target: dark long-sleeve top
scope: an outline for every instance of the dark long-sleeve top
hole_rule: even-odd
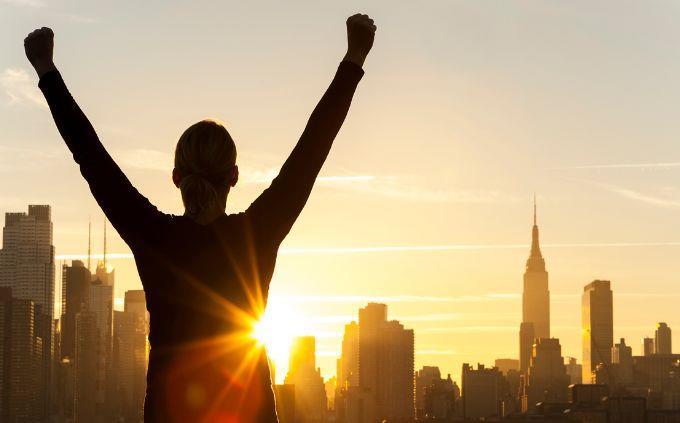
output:
[[[266,356],[249,334],[253,321],[264,309],[280,243],[288,233],[308,199],[314,183],[348,111],[356,87],[363,75],[361,67],[350,62],[342,62],[329,87],[314,110],[296,146],[269,187],[244,212],[223,215],[207,225],[200,225],[188,217],[163,213],[137,191],[105,149],[92,126],[69,92],[59,72],[52,71],[42,76],[39,85],[47,101],[56,124],[98,203],[111,223],[132,251],[145,292],[150,319],[150,354],[145,405],[145,422],[199,421],[276,422],[276,417],[272,387]]]

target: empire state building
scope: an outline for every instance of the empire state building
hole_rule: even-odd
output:
[[[524,276],[522,311],[522,325],[520,329],[520,370],[525,371],[529,364],[532,346],[536,338],[550,338],[550,314],[548,276],[546,269],[545,262],[540,250],[539,239],[539,232],[536,219],[536,204],[534,198],[534,224],[532,230],[532,242],[530,255],[527,261]]]

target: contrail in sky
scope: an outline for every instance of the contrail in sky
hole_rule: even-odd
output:
[[[334,255],[380,253],[425,252],[465,251],[511,249],[524,249],[529,248],[529,244],[523,243],[521,244],[455,244],[433,245],[376,246],[368,247],[313,247],[301,248],[295,247],[279,249],[279,255]],[[618,242],[586,243],[554,243],[542,244],[541,248],[625,248],[658,247],[680,247],[680,241],[670,241],[666,242]],[[62,254],[54,257],[58,260],[79,260],[87,258],[87,254]],[[107,253],[107,259],[133,259],[132,253]],[[92,259],[101,259],[103,254],[92,254]]]
[[[680,167],[680,162],[660,162],[656,163],[633,163],[611,164],[580,165],[574,166],[570,166],[551,168],[551,170],[585,169],[630,169],[653,168],[667,168]]]

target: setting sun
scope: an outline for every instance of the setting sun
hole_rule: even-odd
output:
[[[274,367],[277,380],[282,380],[287,370],[289,352],[292,341],[294,337],[304,334],[303,318],[297,313],[295,309],[275,298],[270,298],[268,305],[262,317],[254,326],[252,336],[262,345],[266,348],[268,356]]]

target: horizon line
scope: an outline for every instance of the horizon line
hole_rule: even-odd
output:
[[[530,248],[530,243],[520,244],[452,244],[430,245],[409,245],[354,247],[296,247],[282,248],[278,251],[280,255],[328,255],[374,253],[426,252],[451,251],[468,251],[502,249],[511,249]],[[587,243],[550,243],[542,244],[540,248],[619,248],[654,247],[680,247],[680,241],[663,241],[659,242],[609,242]],[[55,260],[72,260],[87,259],[89,254],[79,253],[73,254],[61,254],[55,255]],[[133,253],[106,253],[107,259],[133,259]],[[90,258],[103,259],[103,253],[90,254]]]

